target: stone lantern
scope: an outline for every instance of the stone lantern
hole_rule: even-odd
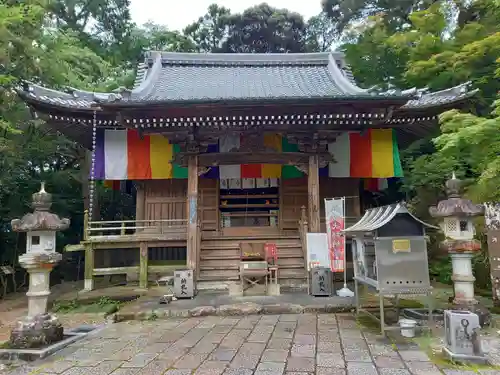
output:
[[[50,273],[55,265],[61,260],[62,255],[56,252],[56,232],[67,229],[70,224],[70,219],[60,219],[56,214],[49,212],[52,202],[51,194],[47,193],[42,182],[40,191],[32,195],[32,203],[33,213],[26,214],[23,218],[12,220],[11,225],[14,232],[27,232],[26,253],[19,257],[19,264],[29,272],[29,289],[27,293],[28,301],[28,315],[23,320],[19,321],[17,326],[11,333],[11,346],[15,348],[35,348],[62,339],[63,329],[56,318],[47,314],[48,298],[50,294]]]
[[[454,293],[453,308],[456,310],[467,310],[478,314],[482,326],[489,324],[489,313],[487,309],[480,305],[474,296],[474,283],[475,279],[472,269],[472,256],[481,249],[481,245],[479,241],[474,239],[475,231],[473,220],[474,217],[482,215],[484,210],[483,206],[474,204],[469,200],[461,197],[460,193],[461,181],[453,174],[452,178],[445,183],[448,199],[440,201],[437,206],[430,207],[429,211],[432,217],[438,218],[442,220],[440,226],[445,236],[445,240],[441,244],[441,248],[449,253],[452,261],[452,279],[454,286]]]

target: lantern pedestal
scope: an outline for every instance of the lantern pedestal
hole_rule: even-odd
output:
[[[10,342],[11,347],[19,349],[37,348],[63,340],[63,328],[57,318],[47,313],[48,300],[50,293],[50,273],[55,265],[61,260],[62,255],[54,252],[47,253],[30,253],[20,256],[19,261],[20,265],[28,271],[29,275],[29,289],[26,294],[28,298],[28,315],[23,319],[18,322],[16,327],[11,331]]]
[[[491,315],[487,308],[483,306],[475,299],[474,292],[474,285],[475,277],[473,276],[472,265],[472,259],[475,252],[467,251],[465,252],[450,252],[449,254],[451,258],[453,271],[452,280],[454,284],[454,291],[453,310],[469,311],[478,315],[481,327],[488,326],[491,322]],[[476,245],[480,246],[478,240]]]

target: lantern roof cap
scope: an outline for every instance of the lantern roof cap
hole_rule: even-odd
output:
[[[460,193],[462,186],[462,181],[456,177],[455,173],[453,173],[452,178],[446,181],[445,185],[448,198],[438,202],[437,206],[433,206],[429,208],[429,212],[432,217],[440,218],[449,217],[473,217],[481,215],[484,213],[484,209],[483,205],[475,204],[469,199],[462,197]]]
[[[15,219],[11,221],[12,230],[16,232],[41,231],[59,231],[67,229],[70,224],[70,220],[66,218],[61,218],[56,214],[50,212],[49,210],[52,204],[52,195],[45,190],[45,183],[42,181],[40,190],[32,195],[32,201],[31,205],[35,212],[26,214],[20,219]]]

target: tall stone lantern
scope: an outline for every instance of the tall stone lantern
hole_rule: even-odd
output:
[[[40,191],[32,195],[32,203],[33,213],[29,213],[20,219],[15,219],[10,223],[14,232],[26,232],[26,253],[19,257],[19,264],[29,272],[29,289],[27,293],[28,301],[28,315],[23,320],[19,321],[17,326],[11,333],[11,346],[18,348],[35,348],[62,339],[63,330],[56,318],[47,314],[48,300],[50,293],[50,273],[55,265],[61,260],[62,255],[56,252],[56,232],[67,229],[70,224],[70,219],[60,219],[56,214],[49,212],[52,202],[51,194],[47,193],[42,182]]]
[[[430,207],[429,211],[432,217],[441,219],[440,226],[445,236],[445,240],[441,242],[441,248],[449,253],[451,258],[452,266],[452,279],[454,286],[454,293],[453,308],[457,310],[467,310],[478,314],[481,326],[488,325],[490,321],[490,315],[487,309],[479,304],[474,295],[474,283],[475,279],[472,268],[472,259],[475,253],[481,250],[481,245],[479,241],[474,239],[475,231],[473,220],[474,217],[482,215],[484,211],[483,206],[472,203],[472,201],[461,197],[460,193],[461,185],[461,181],[453,174],[452,178],[445,183],[448,199],[440,201],[437,206]]]

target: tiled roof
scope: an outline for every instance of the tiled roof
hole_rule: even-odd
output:
[[[27,89],[20,90],[21,96],[27,100],[53,105],[62,108],[78,110],[90,110],[94,104],[123,105],[138,103],[179,102],[206,102],[252,100],[315,99],[347,99],[368,98],[374,100],[392,98],[411,99],[401,109],[424,108],[452,103],[472,95],[467,90],[466,85],[434,93],[423,94],[417,90],[376,92],[358,87],[355,83],[354,78],[341,53],[334,52],[303,54],[206,54],[184,53],[149,52],[144,63],[139,65],[134,88],[130,90],[121,89],[113,93],[97,93],[69,88],[66,92],[56,91],[33,84],[29,84]]]

